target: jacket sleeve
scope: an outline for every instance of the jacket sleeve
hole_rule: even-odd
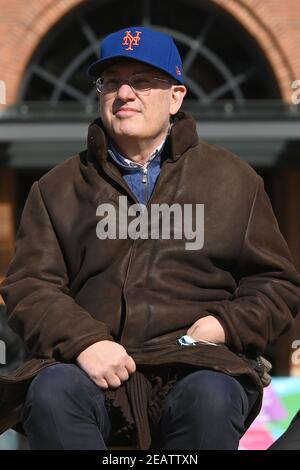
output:
[[[262,178],[257,175],[257,185],[243,241],[234,274],[237,283],[237,287],[231,299],[215,304],[204,313],[212,315],[220,320],[228,334],[228,345],[238,352],[249,352],[261,354],[269,343],[275,340],[293,325],[293,319],[300,310],[300,277],[293,264],[289,250],[285,241],[281,234],[268,197],[265,191]]]
[[[93,319],[91,315],[76,303],[74,299],[70,294],[68,274],[61,249],[57,237],[41,195],[38,182],[34,182],[27,199],[22,215],[20,225],[17,233],[15,254],[9,266],[6,278],[0,287],[0,291],[7,306],[8,322],[10,326],[21,338],[25,343],[30,352],[32,357],[51,358],[65,362],[72,362],[80,352],[93,343],[105,339],[112,340],[106,325],[98,320]]]

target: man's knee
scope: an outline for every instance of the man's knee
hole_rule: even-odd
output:
[[[100,396],[103,395],[104,402],[104,395],[101,389],[97,387],[79,367],[74,364],[55,364],[44,369],[35,377],[29,387],[26,398],[25,407],[35,408],[42,414],[56,408],[62,409],[66,400],[73,400],[80,397],[82,401],[87,400],[97,392]]]
[[[161,421],[161,434],[164,449],[237,449],[239,440],[244,430],[244,416],[242,410],[246,405],[247,398],[242,386],[236,379],[220,372],[201,370],[190,374],[178,381],[167,397]]]
[[[217,417],[221,416],[225,417],[231,415],[233,406],[236,410],[237,406],[243,414],[244,409],[247,405],[245,392],[237,380],[230,376],[219,372],[202,370],[190,374],[178,382],[174,388],[171,399],[172,403],[172,407],[180,408],[185,413],[195,413],[200,412],[202,416],[207,414],[212,420],[213,416]]]
[[[105,449],[104,441],[110,434],[110,420],[105,405],[105,396],[103,390],[99,387],[75,364],[56,364],[46,368],[36,376],[29,387],[21,417],[23,427],[29,439],[30,444],[32,449],[66,449],[79,448],[83,445],[87,449]],[[84,437],[86,432],[88,437]]]

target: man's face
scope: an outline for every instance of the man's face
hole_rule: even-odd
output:
[[[139,62],[124,61],[113,65],[106,69],[102,76],[107,80],[125,80],[130,78],[136,74],[145,74],[148,76],[164,79],[169,81],[155,81],[155,88],[152,88],[146,95],[136,92],[127,84],[122,84],[116,92],[100,93],[100,114],[105,127],[111,137],[116,140],[129,138],[146,139],[154,139],[164,135],[169,127],[170,115],[174,115],[179,109],[186,91],[185,87],[180,85],[172,85],[172,79],[162,72],[152,67]]]

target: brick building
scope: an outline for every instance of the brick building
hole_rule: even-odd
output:
[[[300,79],[300,2],[296,0],[167,0],[133,0],[129,2],[118,0],[12,0],[8,2],[0,1],[0,272],[0,278],[4,276],[14,249],[14,239],[23,205],[32,182],[52,167],[84,148],[88,123],[95,118],[97,111],[95,89],[85,74],[86,67],[98,54],[98,41],[107,33],[132,24],[144,24],[172,34],[183,58],[188,92],[185,108],[196,117],[201,137],[230,149],[254,166],[263,177],[282,231],[290,247],[298,269],[300,269],[300,177],[299,165],[300,113],[295,97],[296,80]],[[292,341],[300,337],[300,319],[295,330],[281,339],[270,353],[276,361],[275,373],[297,373],[297,368],[290,363]]]

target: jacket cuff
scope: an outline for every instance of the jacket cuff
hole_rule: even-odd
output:
[[[70,363],[76,362],[76,360],[79,354],[94,343],[105,340],[114,341],[113,337],[110,335],[92,335],[87,337],[83,338],[77,342],[74,342],[71,347],[70,347],[64,351],[57,352],[58,359],[63,362]]]

